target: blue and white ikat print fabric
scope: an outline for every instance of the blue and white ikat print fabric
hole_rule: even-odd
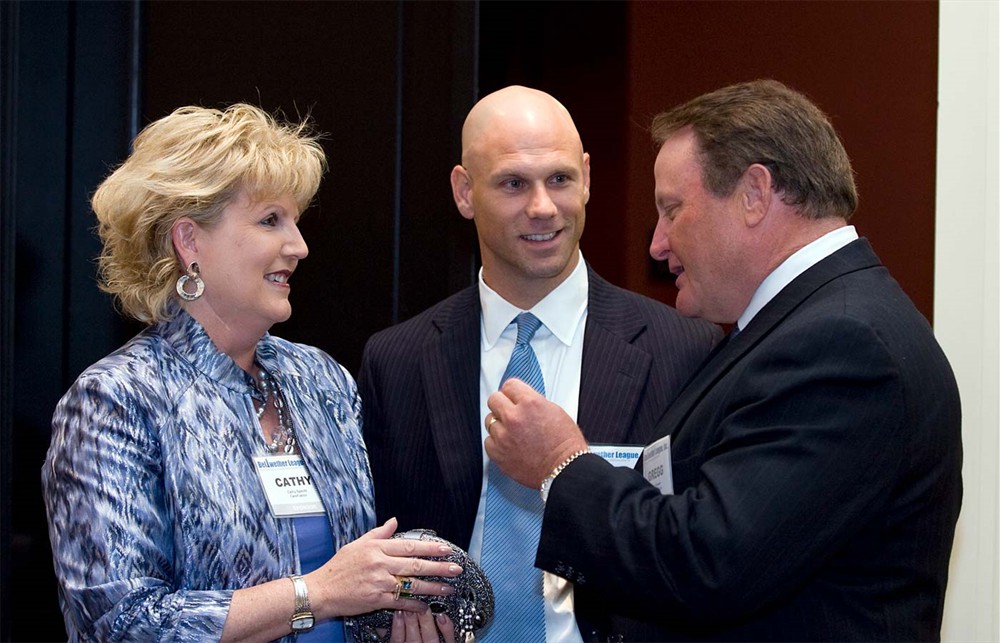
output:
[[[42,477],[60,599],[71,640],[196,641],[219,639],[233,591],[298,572],[299,558],[291,520],[272,517],[251,458],[268,452],[255,418],[246,373],[216,348],[199,323],[182,311],[174,320],[149,327],[120,349],[86,370],[61,400],[53,416],[53,434]],[[306,465],[324,503],[337,549],[374,527],[371,477],[361,433],[360,399],[352,377],[323,351],[267,335],[257,345],[257,359],[279,380]]]

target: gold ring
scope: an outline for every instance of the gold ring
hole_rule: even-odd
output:
[[[394,600],[398,600],[401,598],[413,598],[412,590],[413,590],[414,579],[410,577],[406,577],[396,576],[396,581],[397,579],[394,595]]]
[[[493,414],[490,420],[487,424],[486,428],[488,433],[491,428],[493,424],[499,421],[499,419],[496,414]]]

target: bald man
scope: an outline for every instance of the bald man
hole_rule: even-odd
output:
[[[662,413],[721,336],[718,326],[681,317],[674,309],[609,284],[586,265],[579,247],[590,190],[590,161],[569,112],[549,94],[514,85],[486,96],[471,109],[462,131],[462,163],[451,170],[452,193],[459,212],[476,225],[482,260],[478,282],[407,321],[373,336],[366,347],[359,379],[364,407],[364,427],[374,479],[377,512],[381,519],[396,515],[401,529],[428,528],[467,550],[489,573],[496,593],[495,621],[477,638],[488,642],[604,640],[617,635],[611,618],[559,576],[543,573],[532,565],[543,505],[537,491],[510,483],[484,456],[486,401],[506,376],[537,380],[535,387],[577,421],[592,446],[616,465],[631,466]],[[517,351],[530,354],[534,375],[518,372],[511,361],[524,319],[537,320]]]

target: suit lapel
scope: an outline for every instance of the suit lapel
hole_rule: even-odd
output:
[[[651,357],[644,351],[637,349],[631,342],[645,330],[645,323],[632,311],[628,301],[588,266],[589,283],[588,314],[584,339],[578,412],[578,423],[591,443],[628,443],[637,406],[651,366]]]
[[[881,265],[866,239],[858,239],[819,262],[797,277],[776,295],[735,338],[730,339],[710,356],[660,420],[654,436],[654,440],[669,434],[675,437],[683,427],[688,416],[712,387],[741,359],[775,329],[777,325],[787,317],[815,292],[831,281],[848,273]]]
[[[482,475],[482,450],[479,423],[480,307],[477,287],[471,287],[461,292],[456,298],[453,306],[444,309],[432,322],[440,333],[422,347],[421,367],[425,398],[427,402],[430,428],[445,484],[459,512],[467,511],[470,502],[474,505],[478,501]]]

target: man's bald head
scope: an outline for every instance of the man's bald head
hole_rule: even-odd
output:
[[[451,181],[455,203],[463,217],[475,221],[480,244],[483,282],[507,301],[526,311],[560,284],[579,265],[579,241],[585,225],[585,207],[590,195],[590,156],[584,152],[578,131],[565,107],[545,92],[513,85],[486,96],[473,107],[464,123],[462,164],[452,168]]]
[[[531,88],[514,85],[496,91],[481,99],[468,114],[462,130],[462,162],[466,167],[476,164],[477,156],[488,150],[495,150],[497,139],[515,137],[530,137],[532,133],[557,132],[564,136],[572,138],[582,156],[583,148],[579,134],[568,110],[558,101],[547,93]]]

